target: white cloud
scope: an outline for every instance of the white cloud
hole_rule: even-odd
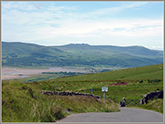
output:
[[[44,4],[42,3],[30,3],[33,5],[38,9],[42,8],[43,6],[44,8]]]
[[[10,14],[6,15],[3,16],[3,21],[5,24],[3,27],[5,32],[5,28],[10,29],[12,26],[15,31],[15,33],[19,33],[21,32],[17,32],[21,30],[32,32],[37,34],[37,33],[43,37],[47,38],[51,38],[59,36],[85,37],[94,36],[118,36],[133,37],[154,36],[162,36],[163,32],[163,20],[158,20],[140,19],[128,20],[124,19],[118,20],[112,19],[99,21],[87,20],[81,20],[69,19],[71,20],[55,19],[59,17],[59,16],[50,12],[46,12],[40,13],[35,12],[31,14],[29,13],[23,13],[19,11],[13,10]],[[123,29],[121,30],[115,30],[117,29]],[[53,23],[55,25],[52,27]],[[14,21],[9,21],[12,20]]]
[[[157,50],[163,50],[165,48],[162,46],[153,46],[150,48]]]
[[[116,7],[101,9],[92,12],[82,13],[78,13],[75,11],[79,8],[72,6],[74,7],[64,6],[58,6],[50,5],[49,7],[44,4],[40,3],[35,3],[31,2],[27,4],[27,2],[20,2],[17,4],[14,2],[6,2],[8,3],[3,2],[2,25],[2,40],[9,41],[46,41],[46,39],[48,44],[48,38],[52,43],[56,39],[62,42],[71,41],[71,37],[73,41],[78,41],[82,42],[81,38],[82,39],[87,42],[94,43],[94,41],[98,41],[104,39],[104,41],[108,43],[110,39],[116,42],[121,42],[124,38],[126,42],[126,40],[133,39],[144,39],[147,37],[162,37],[164,33],[163,30],[163,19],[154,19],[156,20],[150,19],[141,18],[131,19],[116,19],[112,18],[100,19],[99,18],[100,15],[112,14],[123,11],[130,8],[140,7],[147,4],[147,2],[134,2],[130,4],[119,6],[121,7]],[[99,17],[95,19],[91,17]],[[26,9],[28,11],[22,11]],[[35,11],[29,12],[33,10],[37,10]],[[38,9],[42,11],[37,11]]]
[[[91,17],[89,18],[93,17],[97,17],[101,15],[115,15],[115,14],[128,9],[133,8],[135,9],[136,7],[140,7],[145,5],[149,2],[132,2],[134,3],[124,4],[122,5],[117,7],[113,7],[100,9],[90,12],[79,15],[80,16],[83,18],[88,18]]]
[[[147,2],[143,2],[145,1],[141,2],[134,2],[130,4],[122,6],[124,7],[122,8],[134,8],[146,5],[147,4],[149,3]]]
[[[5,11],[9,9],[10,10],[16,9],[16,10],[20,9],[18,10],[29,11],[36,10],[37,9],[35,5],[34,7],[34,5],[27,2],[2,2],[3,10]]]
[[[59,29],[52,28],[51,27],[50,32],[56,31],[54,33],[61,35],[70,35],[75,34],[84,36],[84,37],[92,34],[97,36],[98,34],[104,36],[108,35],[117,36],[122,36],[131,37],[138,36],[136,37],[151,36],[161,36],[163,32],[162,24],[163,20],[146,20],[144,19],[136,21],[137,20],[112,20],[112,19],[108,21],[101,21],[103,22],[97,21],[83,21],[73,22],[71,23],[68,21],[67,25]],[[114,29],[119,28],[124,29],[122,30],[116,30]],[[56,33],[57,31],[58,29],[58,33]],[[42,29],[45,30],[47,29]]]

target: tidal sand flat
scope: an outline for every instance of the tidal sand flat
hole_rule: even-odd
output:
[[[17,78],[28,77],[35,74],[39,74],[43,72],[62,72],[60,71],[66,72],[64,71],[69,72],[85,72],[84,70],[76,68],[72,68],[72,69],[64,67],[56,67],[44,69],[31,69],[15,68],[3,67],[2,69],[1,78],[2,80],[9,79],[13,79]]]

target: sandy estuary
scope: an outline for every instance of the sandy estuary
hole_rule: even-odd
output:
[[[59,67],[55,67],[44,69],[31,69],[15,68],[3,67],[1,73],[2,71],[1,75],[1,79],[3,80],[8,79],[13,79],[17,78],[28,77],[35,74],[41,74],[43,72],[80,72],[85,73],[86,71],[81,68],[75,68]]]

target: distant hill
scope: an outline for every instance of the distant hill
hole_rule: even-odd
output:
[[[84,44],[71,44],[60,46],[44,46],[33,44],[17,42],[2,42],[2,66],[24,67],[53,66],[71,66],[104,67],[122,67],[124,68],[135,67],[151,65],[163,63],[163,51],[153,50],[140,46],[131,46],[127,47],[111,46],[105,46],[97,45],[99,46]]]

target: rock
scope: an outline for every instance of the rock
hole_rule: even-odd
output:
[[[155,91],[157,92],[153,92],[143,95],[143,97],[140,101],[140,104],[147,104],[149,102],[147,101],[156,97],[159,98],[163,98],[163,91]]]

